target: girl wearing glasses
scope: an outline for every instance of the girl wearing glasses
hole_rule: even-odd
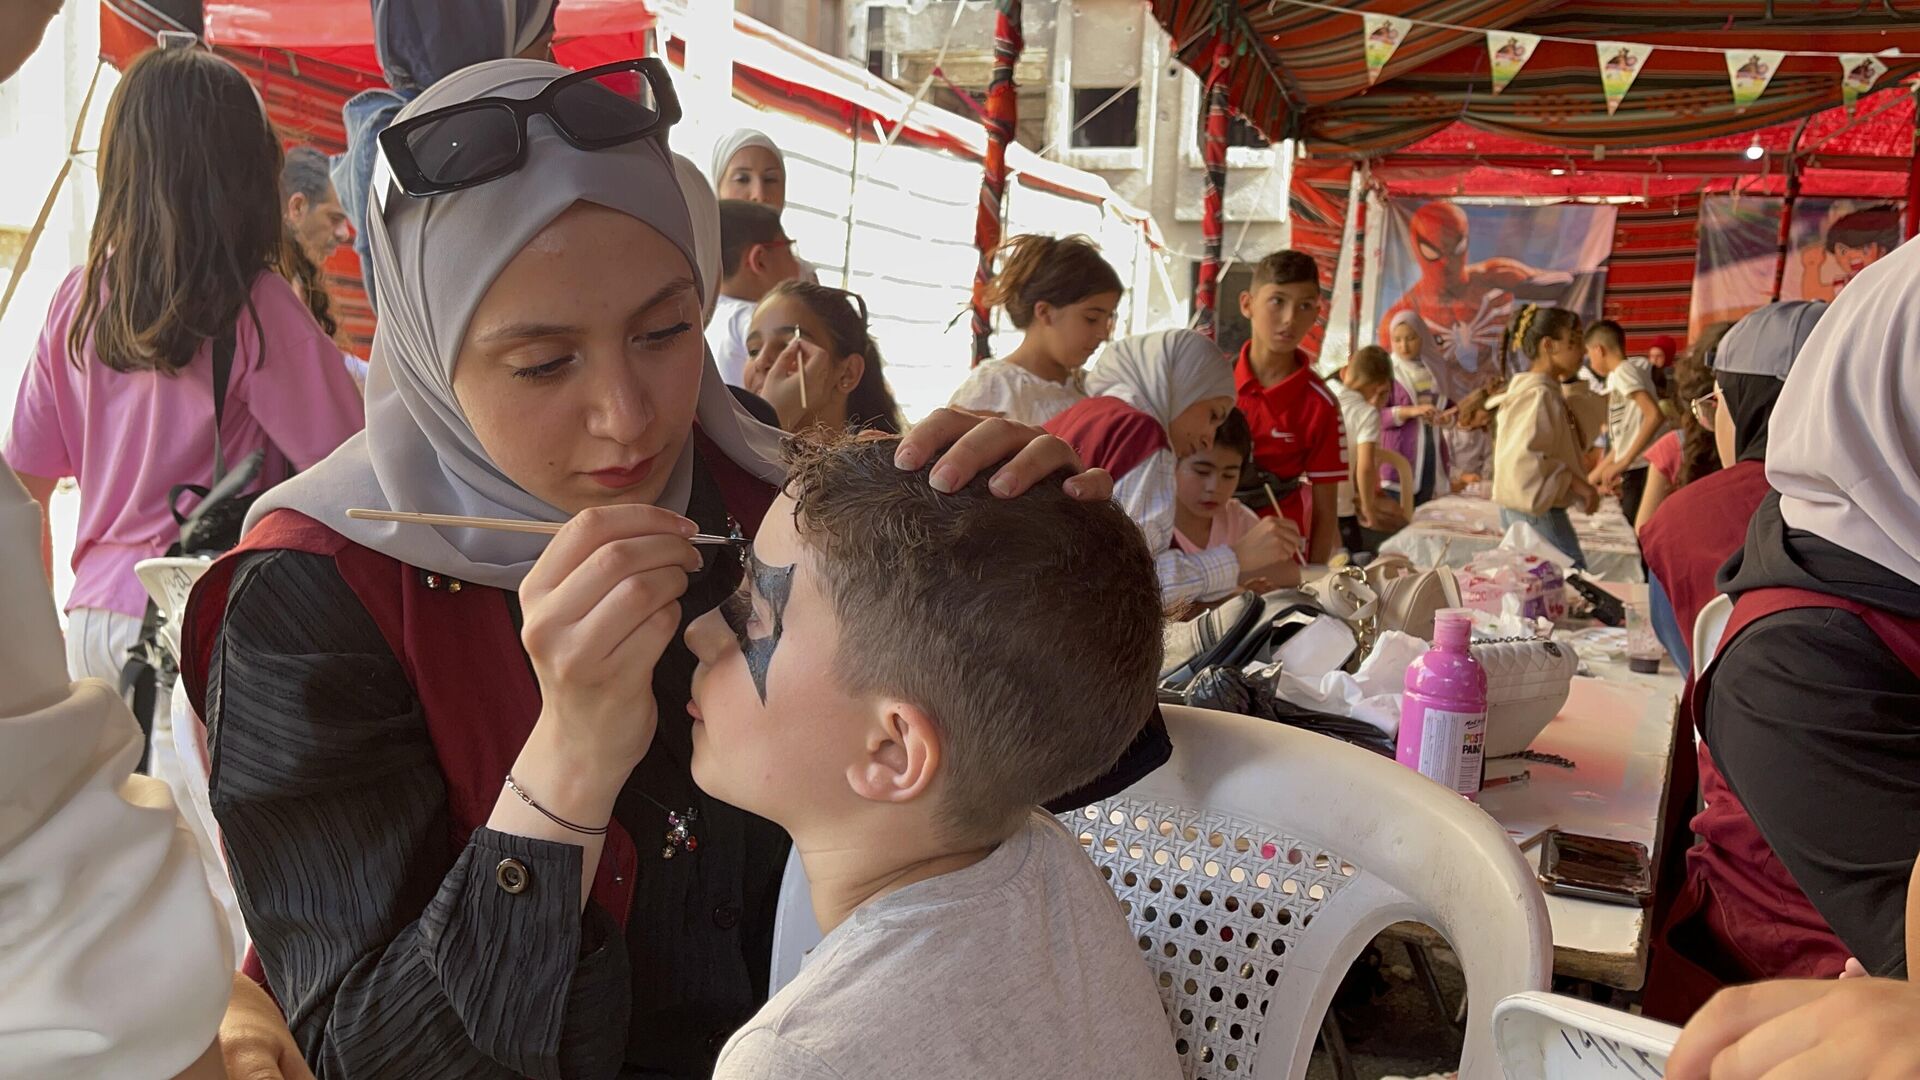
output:
[[[776,432],[745,417],[720,379],[700,333],[717,294],[717,204],[703,176],[666,146],[678,105],[659,61],[634,61],[572,74],[547,62],[508,59],[467,68],[422,93],[381,137],[391,182],[374,190],[369,237],[383,302],[368,393],[369,431],[261,503],[244,544],[200,580],[184,628],[185,680],[209,727],[213,803],[264,973],[314,1071],[332,1077],[706,1076],[727,1034],[754,1012],[766,989],[772,921],[788,841],[773,825],[703,796],[690,779],[686,623],[737,589],[739,559],[688,543],[692,532],[752,534],[780,482]],[[940,412],[909,435],[901,461],[955,483],[996,462],[1011,493],[1076,462],[1064,444],[1026,428]],[[352,507],[566,523],[557,536],[354,520]],[[1092,473],[1068,481],[1076,495],[1106,498],[1109,481]]]
[[[820,425],[834,430],[853,429],[898,434],[901,428],[897,405],[885,380],[881,358],[870,331],[865,302],[857,293],[793,280],[775,287],[755,309],[746,339],[750,360],[745,374],[746,388],[771,403],[778,413],[782,429],[792,433]]]

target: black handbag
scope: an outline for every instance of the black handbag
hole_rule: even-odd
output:
[[[264,467],[264,451],[252,451],[232,470],[227,469],[220,429],[236,346],[235,330],[231,327],[214,339],[212,354],[212,383],[214,410],[214,468],[211,485],[177,485],[169,492],[169,506],[179,531],[179,539],[166,550],[167,557],[216,557],[238,544],[246,516],[260,492],[246,493],[255,483]],[[119,677],[119,689],[139,723],[144,736],[138,772],[147,772],[154,711],[169,697],[178,667],[161,642],[159,633],[163,618],[154,600],[149,599],[136,642],[130,647]],[[188,510],[181,510],[181,497],[187,493],[197,497]]]

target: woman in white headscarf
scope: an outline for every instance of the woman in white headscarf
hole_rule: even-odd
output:
[[[1380,408],[1384,447],[1406,458],[1412,467],[1416,489],[1416,503],[1423,503],[1448,491],[1448,447],[1437,424],[1450,407],[1423,355],[1427,347],[1426,329],[1418,314],[1410,310],[1398,313],[1390,322],[1387,343],[1393,371],[1393,386],[1388,403]],[[1395,476],[1386,485],[1396,490],[1408,479]]]
[[[1721,570],[1719,585],[1736,603],[1717,658],[1699,678],[1696,707],[1702,735],[1729,786],[1786,870],[1839,938],[1873,975],[1905,975],[1902,898],[1920,846],[1920,372],[1913,355],[1920,338],[1920,245],[1909,243],[1857,276],[1818,321],[1792,365],[1767,424],[1766,477],[1773,490],[1753,516],[1743,549]]]
[[[694,547],[690,534],[753,533],[783,474],[774,453],[779,435],[738,411],[702,343],[718,273],[717,203],[700,172],[667,148],[673,93],[657,60],[574,76],[547,62],[508,59],[467,68],[422,93],[389,128],[367,227],[383,301],[367,395],[367,432],[257,505],[243,544],[201,579],[183,627],[183,676],[211,737],[213,807],[264,975],[316,1072],[333,1077],[705,1076],[722,1041],[761,1001],[786,840],[774,826],[702,796],[689,776],[691,658],[679,631],[735,589],[741,572],[733,547]],[[996,478],[1010,494],[1076,461],[1066,445],[1030,429],[938,413],[907,436],[901,465],[918,468],[952,442],[932,474],[944,486],[1012,456]],[[349,519],[354,508],[564,523],[557,536]],[[1094,472],[1067,481],[1075,495],[1105,498],[1108,479]],[[651,83],[658,113],[628,97],[641,78]]]
[[[1172,543],[1176,517],[1176,467],[1181,459],[1212,447],[1216,432],[1234,407],[1233,366],[1210,339],[1192,330],[1179,329],[1125,338],[1107,347],[1087,375],[1088,397],[1047,422],[1046,429],[1071,443],[1084,460],[1116,477],[1115,498],[1141,528],[1156,559],[1165,604],[1171,610],[1228,597],[1256,576],[1278,585],[1297,584],[1300,536],[1291,526],[1268,518],[1232,545],[1189,554]]]
[[[740,200],[762,204],[783,213],[787,197],[787,167],[784,153],[768,135],[756,129],[743,128],[735,130],[716,144],[712,156],[709,175],[719,199]],[[799,280],[818,283],[816,267],[795,252],[800,269]]]

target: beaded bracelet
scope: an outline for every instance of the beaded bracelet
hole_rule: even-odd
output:
[[[605,835],[609,832],[610,824],[595,828],[585,827],[571,822],[556,815],[539,804],[517,784],[509,773],[505,780],[506,787],[523,802],[556,824],[571,831],[585,835]]]

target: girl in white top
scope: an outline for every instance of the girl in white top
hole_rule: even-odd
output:
[[[987,303],[1004,309],[1012,325],[1026,333],[1021,345],[1005,358],[982,361],[954,393],[949,405],[969,412],[1005,417],[1021,423],[1041,425],[1088,396],[1082,368],[1111,335],[1123,287],[1119,276],[1084,235],[1059,238],[1027,233],[1013,238],[1002,249],[1002,267],[988,288]]]

